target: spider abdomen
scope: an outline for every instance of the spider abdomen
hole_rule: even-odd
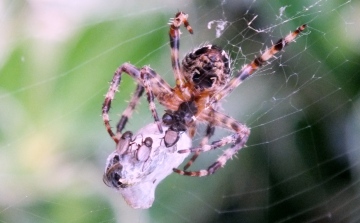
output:
[[[186,55],[182,62],[184,75],[186,79],[186,81],[192,83],[199,91],[205,90],[209,90],[214,91],[223,86],[227,83],[230,77],[230,62],[228,54],[223,50],[219,47],[214,45],[206,45],[201,47]]]

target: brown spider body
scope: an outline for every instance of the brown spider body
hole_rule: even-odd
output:
[[[163,91],[158,91],[153,89],[154,94],[161,104],[174,111],[178,109],[181,103],[187,101],[195,101],[200,112],[204,109],[210,98],[213,94],[221,89],[230,80],[230,63],[228,55],[220,48],[214,45],[206,45],[201,47],[186,55],[182,62],[182,70],[183,78],[181,79],[182,85],[181,86],[175,86],[172,90],[172,94],[163,94]]]
[[[205,93],[212,94],[214,93],[224,86],[229,81],[230,77],[230,64],[229,57],[225,51],[218,47],[214,45],[206,45],[201,47],[186,55],[182,62],[182,68],[184,77],[187,82],[190,83],[189,89],[196,94],[200,95]]]
[[[176,86],[172,88],[153,70],[147,66],[140,69],[128,63],[123,64],[116,70],[102,108],[104,122],[108,132],[118,145],[122,131],[144,91],[146,92],[150,110],[159,129],[162,134],[162,124],[168,127],[164,135],[164,142],[167,147],[175,145],[178,141],[181,134],[186,130],[190,137],[194,137],[198,121],[208,123],[204,138],[198,147],[180,150],[181,153],[191,152],[195,153],[189,162],[185,165],[184,170],[174,169],[177,174],[193,176],[203,176],[212,174],[221,167],[225,165],[227,161],[243,147],[247,141],[251,130],[245,125],[230,117],[217,111],[220,100],[230,94],[233,90],[271,58],[297,37],[299,33],[305,29],[306,25],[303,25],[285,37],[281,39],[274,45],[237,72],[231,78],[230,59],[226,52],[214,45],[206,45],[199,48],[186,55],[181,66],[178,57],[180,33],[179,29],[182,23],[189,32],[194,33],[187,20],[188,15],[178,12],[170,23],[170,29],[169,33],[171,52],[171,60]],[[110,126],[108,114],[110,106],[121,80],[123,72],[127,73],[137,81],[137,88],[127,108],[123,113],[117,127],[117,134],[113,133]],[[217,149],[228,144],[232,144],[217,160],[217,161],[205,170],[195,171],[186,171],[201,152]],[[233,134],[208,144],[209,139],[213,134],[216,126],[230,130]],[[155,98],[168,109],[160,121],[154,104]]]
[[[230,62],[227,53],[220,48],[214,45],[205,45],[186,55],[182,62],[182,75],[183,73],[182,87],[175,86],[173,95],[156,96],[163,105],[170,109],[163,115],[163,124],[170,126],[165,135],[165,146],[173,146],[177,141],[180,133],[187,130],[190,137],[194,137],[196,125],[192,122],[196,121],[196,117],[200,117],[201,122],[201,114],[206,108],[206,106],[213,94],[221,89],[230,80]]]

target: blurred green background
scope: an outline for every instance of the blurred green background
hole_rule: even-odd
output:
[[[360,129],[359,72],[360,32],[358,28],[360,5],[357,1],[258,1],[157,1],[74,1],[54,0],[0,1],[1,22],[0,53],[0,222],[308,222],[359,222],[359,139]],[[191,178],[172,174],[159,185],[153,207],[148,210],[134,210],[127,206],[119,194],[104,185],[102,179],[106,158],[115,148],[103,125],[101,115],[101,105],[114,71],[121,63],[130,62],[137,66],[150,65],[173,86],[168,39],[168,20],[179,10],[186,12],[195,33],[191,36],[183,30],[181,41],[181,55],[207,41],[223,45],[235,59],[232,64],[237,68],[250,61],[262,50],[304,22],[310,27],[275,60],[224,100],[223,112],[250,126],[252,131],[248,146],[215,175],[203,178]],[[112,108],[111,116],[113,127],[135,87],[132,79],[125,77]],[[153,121],[144,99],[126,129],[135,131]],[[216,38],[214,27],[207,29],[208,22],[221,19],[230,23],[221,38]],[[220,154],[216,152],[202,156],[193,168],[206,168]],[[220,131],[216,138],[225,134]],[[162,115],[163,108],[157,107]]]

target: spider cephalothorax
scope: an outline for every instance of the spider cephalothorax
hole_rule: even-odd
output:
[[[195,122],[194,118],[198,110],[195,101],[191,101],[187,102],[183,102],[176,111],[167,110],[165,114],[163,115],[162,120],[164,124],[164,125],[169,126],[169,129],[165,132],[164,141],[166,147],[169,147],[174,145],[179,139],[182,132],[186,131],[189,126],[196,127],[194,126]]]
[[[292,41],[305,29],[306,25],[302,25],[285,37],[281,39],[250,63],[245,65],[231,76],[230,59],[226,52],[214,45],[206,45],[199,48],[186,55],[180,67],[178,54],[179,50],[180,27],[183,23],[189,32],[194,33],[187,20],[188,15],[179,11],[169,23],[170,27],[169,33],[171,52],[171,62],[176,84],[173,88],[163,80],[161,76],[147,66],[140,68],[128,63],[123,64],[116,70],[102,108],[104,122],[108,132],[115,142],[119,143],[122,131],[144,91],[146,92],[150,110],[159,129],[159,132],[163,133],[163,125],[170,128],[164,134],[165,146],[172,146],[177,143],[182,132],[186,131],[190,137],[194,137],[198,122],[207,123],[205,135],[199,146],[192,148],[184,148],[179,152],[191,152],[196,153],[185,166],[184,170],[174,169],[176,173],[192,176],[203,176],[212,174],[221,167],[244,146],[248,139],[250,130],[247,126],[228,116],[218,111],[220,100],[229,95],[232,91],[276,54]],[[137,88],[127,108],[123,113],[117,127],[117,134],[113,133],[109,121],[108,113],[110,106],[121,80],[122,73],[127,73],[137,81]],[[222,147],[229,144],[231,145],[214,163],[205,170],[195,171],[185,171],[200,153]],[[213,135],[215,127],[220,127],[232,131],[232,134],[209,144],[209,138]],[[166,113],[160,121],[154,102],[155,98],[166,108]]]

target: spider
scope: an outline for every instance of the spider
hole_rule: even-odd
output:
[[[172,168],[181,164],[188,155],[176,152],[178,148],[189,148],[191,145],[191,138],[186,134],[182,134],[178,142],[173,147],[166,147],[164,144],[164,132],[160,133],[158,126],[154,123],[150,123],[134,134],[127,130],[120,138],[116,148],[108,157],[107,160],[103,180],[106,185],[119,191],[125,200],[131,207],[144,209],[152,206],[155,196],[155,191],[158,184],[166,177],[172,173]],[[166,126],[161,126],[165,129],[169,128]]]
[[[188,15],[179,11],[169,23],[170,27],[169,31],[171,54],[171,62],[176,84],[173,88],[167,83],[153,70],[148,66],[138,68],[129,63],[125,63],[116,70],[105,98],[102,108],[102,115],[107,131],[118,145],[122,130],[123,130],[142,94],[146,92],[149,108],[159,131],[163,132],[162,123],[169,128],[164,133],[164,142],[167,147],[171,147],[178,142],[181,134],[186,131],[190,138],[194,137],[198,123],[207,123],[206,132],[198,147],[180,150],[180,153],[192,152],[194,154],[181,171],[175,168],[172,170],[178,174],[198,177],[212,174],[225,165],[230,158],[245,146],[250,134],[250,129],[244,124],[218,111],[220,101],[229,94],[246,79],[250,76],[276,54],[292,41],[306,28],[306,24],[302,25],[285,37],[281,39],[250,63],[245,65],[231,76],[230,59],[227,53],[219,47],[214,45],[205,45],[187,54],[180,65],[178,53],[179,49],[180,27],[182,23],[192,35],[193,31],[188,21]],[[127,74],[136,80],[137,86],[129,105],[123,113],[117,127],[116,135],[111,129],[108,112],[112,101],[120,83],[123,73]],[[202,152],[213,150],[227,145],[231,144],[215,162],[206,169],[195,171],[186,171]],[[233,132],[233,133],[216,141],[209,143],[210,138],[214,133],[216,127],[221,127]],[[167,110],[160,121],[154,102],[155,97]]]

